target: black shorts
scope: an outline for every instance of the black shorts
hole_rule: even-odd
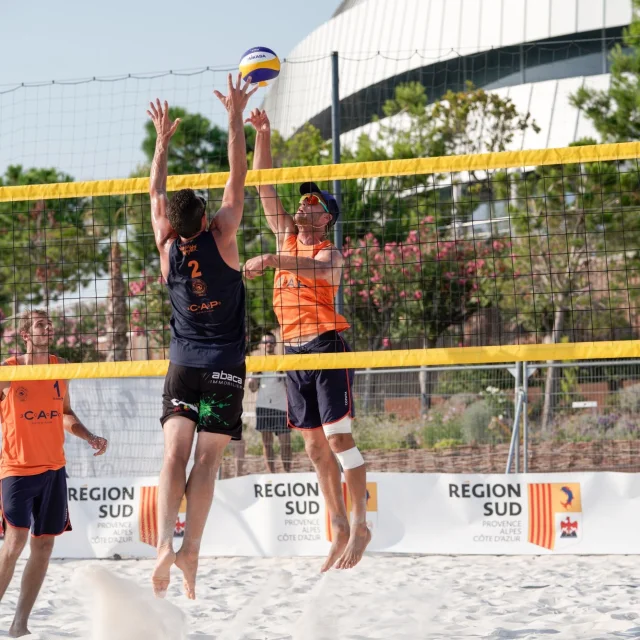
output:
[[[354,373],[353,369],[329,369],[325,370],[304,370],[287,372],[286,386],[287,392],[289,426],[298,429],[313,429],[334,423],[348,416],[354,418],[354,408],[352,398],[352,392]],[[286,347],[286,354],[337,353],[352,351],[339,333],[332,331],[322,334],[308,343],[299,347]]]
[[[232,440],[241,440],[242,430],[242,406],[246,373],[245,365],[232,367],[226,366],[213,370],[181,366],[170,363],[164,386],[162,424],[172,417],[179,416],[187,417],[196,424],[198,432],[218,433],[231,436]]]
[[[256,430],[259,432],[270,432],[278,435],[290,432],[287,423],[287,412],[282,410],[274,409],[267,407],[256,407]]]
[[[34,536],[51,535],[55,536],[72,530],[68,510],[66,474],[64,467],[57,470],[51,470],[40,474],[28,476],[11,476],[0,481],[0,491],[2,503],[2,512],[3,526],[7,523],[15,528],[30,529]]]

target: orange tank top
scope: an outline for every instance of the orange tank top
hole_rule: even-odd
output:
[[[284,342],[289,342],[303,337],[330,331],[344,331],[350,326],[346,319],[335,311],[335,297],[338,287],[322,279],[310,279],[299,276],[293,272],[281,269],[276,271],[274,278],[273,307],[281,327]],[[280,254],[309,258],[313,258],[322,250],[333,245],[327,240],[315,245],[305,245],[298,241],[297,236],[292,235],[285,240],[280,250]]]
[[[0,404],[0,416],[2,423],[2,449],[0,457],[0,479],[12,476],[29,476],[65,467],[63,412],[63,404],[66,393],[66,383],[62,380],[48,380],[44,381],[24,381],[12,382]],[[17,359],[13,357],[5,361],[7,365],[17,365]],[[57,364],[59,359],[55,356],[49,356],[49,364]]]

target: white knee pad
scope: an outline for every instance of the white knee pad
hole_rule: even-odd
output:
[[[351,419],[349,415],[347,415],[334,423],[323,425],[323,431],[327,437],[334,435],[351,433]]]
[[[358,448],[354,446],[354,447],[346,451],[339,453],[335,453],[344,471],[357,468],[365,464],[364,458]]]

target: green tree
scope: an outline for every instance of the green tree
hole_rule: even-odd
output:
[[[155,276],[143,275],[143,277],[129,282],[128,293],[130,297],[129,305],[130,313],[131,332],[134,338],[142,338],[146,347],[146,359],[168,359],[170,336],[169,325],[171,310],[167,292],[161,276]]]
[[[227,150],[228,136],[226,131],[210,122],[205,116],[188,112],[180,107],[171,107],[168,114],[172,120],[180,118],[181,122],[179,127],[172,139],[168,157],[168,175],[180,175],[196,173],[208,173],[229,170]],[[153,124],[150,120],[145,123],[145,135],[142,145],[142,149],[149,163],[153,160],[156,141],[156,132]]]
[[[358,350],[377,350],[391,344],[399,348],[411,348],[418,342],[432,349],[452,326],[461,324],[480,309],[494,301],[494,281],[502,266],[499,255],[509,248],[507,244],[467,240],[444,236],[436,229],[434,217],[426,217],[401,243],[391,242],[381,245],[372,232],[356,241],[348,241],[344,253],[347,260],[344,272],[346,306],[350,310],[355,327],[355,345]]]
[[[619,162],[540,167],[526,174],[504,174],[501,188],[516,195],[510,200],[513,242],[511,254],[512,277],[503,279],[501,293],[501,310],[505,319],[511,319],[518,329],[551,344],[557,343],[570,333],[574,339],[587,341],[616,338],[616,332],[630,324],[629,280],[633,267],[626,248],[636,246],[640,217],[637,210],[640,194],[637,170],[621,172]],[[549,428],[560,392],[558,368],[548,367],[542,417],[542,429]]]
[[[634,141],[640,139],[640,0],[632,0],[632,22],[623,32],[623,43],[615,46],[610,55],[611,65],[610,69],[611,77],[610,86],[604,90],[582,87],[571,97],[571,104],[583,110],[592,123],[604,142],[613,142]]]
[[[103,280],[103,275],[108,277],[106,297],[100,318],[96,325],[100,340],[99,350],[103,360],[116,361],[129,359],[129,320],[128,316],[126,280],[132,277],[129,256],[138,254],[141,239],[137,232],[137,228],[127,220],[126,201],[123,196],[113,195],[87,200],[84,209],[85,226],[89,231],[96,255],[94,276],[97,283]],[[96,294],[102,294],[96,287]]]
[[[450,92],[431,105],[424,87],[416,81],[396,86],[395,97],[385,103],[383,110],[387,119],[380,121],[377,139],[364,135],[359,138],[354,152],[345,152],[345,161],[366,161],[447,156],[457,154],[496,152],[505,150],[517,134],[529,130],[540,131],[530,114],[521,114],[510,99],[488,93],[469,84],[464,92]],[[478,195],[484,190],[490,192],[491,176],[472,175],[470,181],[454,175],[428,174],[344,182],[345,207],[349,206],[345,234],[356,238],[370,231],[385,241],[399,241],[427,215],[434,216],[437,226],[449,225],[454,221],[468,221],[478,203]]]
[[[385,145],[390,147],[394,158],[437,157],[455,154],[474,154],[505,151],[518,132],[523,133],[530,127],[535,131],[540,131],[528,112],[522,115],[511,100],[475,87],[469,81],[465,91],[457,92],[449,91],[440,99],[429,106],[424,86],[416,81],[396,86],[395,97],[384,104],[383,111],[386,117],[394,117],[380,125],[382,139]]]
[[[436,347],[439,340],[453,328],[462,324],[481,309],[495,303],[495,282],[497,275],[505,267],[499,257],[508,247],[507,243],[458,239],[454,235],[438,232],[433,216],[428,216],[400,242],[389,242],[382,245],[371,232],[355,241],[348,239],[344,254],[347,261],[344,271],[345,305],[354,328],[353,335],[356,349],[375,350],[392,346],[396,348]],[[436,386],[437,376],[433,371],[424,370],[420,378],[423,414],[428,409]],[[365,401],[370,395],[366,380]]]
[[[107,297],[106,322],[105,331],[106,335],[105,354],[105,361],[119,361],[129,359],[128,346],[129,342],[128,337],[130,325],[127,306],[127,292],[122,269],[122,250],[118,239],[113,237],[110,249],[109,272],[109,285]]]
[[[24,304],[37,305],[46,305],[59,299],[63,293],[88,285],[100,267],[99,251],[93,240],[93,230],[86,220],[85,211],[88,201],[76,199],[0,203],[0,307],[10,315],[16,314]],[[18,165],[9,167],[0,179],[0,186],[10,186],[64,182],[73,181],[72,177],[55,169],[32,168],[27,170]]]

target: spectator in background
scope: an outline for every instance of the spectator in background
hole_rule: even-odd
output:
[[[291,436],[287,419],[287,404],[285,378],[276,372],[264,372],[260,378],[252,377],[248,380],[249,389],[253,392],[257,391],[256,408],[256,429],[262,436],[264,455],[267,468],[270,473],[275,473],[274,444],[274,434],[278,437],[280,445],[280,454],[284,470],[287,474],[291,469]],[[266,332],[260,341],[260,350],[267,355],[275,355],[277,342],[274,333]]]
[[[243,439],[239,441],[232,441],[229,443],[234,459],[235,477],[239,477],[243,475],[243,469],[245,457],[246,449],[246,443]],[[243,430],[245,429],[245,425],[243,423]]]

